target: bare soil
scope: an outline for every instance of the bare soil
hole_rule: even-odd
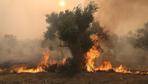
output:
[[[76,75],[72,77],[65,76],[57,73],[46,73],[30,74],[25,73],[21,74],[15,74],[1,73],[0,76],[0,84],[148,84],[148,75],[142,75],[126,74],[122,74],[111,72],[98,72],[94,73],[81,73]]]

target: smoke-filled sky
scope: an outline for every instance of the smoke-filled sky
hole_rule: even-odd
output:
[[[25,42],[19,41],[15,46],[16,47],[11,47],[15,45],[13,44],[11,46],[7,44],[13,43],[8,41],[4,39],[0,39],[1,48],[0,57],[1,58],[0,63],[12,60],[17,60],[19,59],[20,61],[24,60],[28,60],[28,58],[32,57],[32,59],[37,58],[38,58],[38,54],[40,57],[41,48],[40,46],[41,42],[36,40],[34,41],[29,41],[28,39],[39,39],[43,37],[43,33],[46,31],[47,23],[45,22],[46,18],[45,16],[46,14],[50,14],[52,12],[56,12],[67,9],[71,9],[79,4],[85,5],[87,0],[0,0],[0,37],[4,35],[5,34],[11,34],[15,35],[18,39],[27,39]],[[99,8],[97,13],[95,15],[95,20],[98,20],[103,28],[110,32],[114,33],[119,36],[127,36],[130,31],[134,31],[139,28],[143,28],[142,27],[147,21],[148,23],[148,0],[94,0],[98,5]],[[141,49],[137,49],[131,45],[128,41],[121,38],[118,43],[118,44],[115,45],[115,54],[116,58],[113,58],[121,62],[124,61],[127,63],[131,64],[131,61],[133,64],[137,63],[141,63],[145,61],[141,60],[139,60],[142,56],[146,58],[143,59],[147,59],[147,51],[145,51]],[[65,3],[61,2],[62,3],[58,3],[61,1],[65,1]],[[52,51],[56,54],[58,52]],[[147,65],[147,60],[145,60]],[[57,55],[52,55],[55,56],[59,56]],[[124,58],[125,60],[122,59]]]
[[[47,23],[46,25],[45,18],[46,20],[45,16],[46,14],[50,14],[51,12],[56,11],[63,10],[67,8],[72,8],[80,3],[85,4],[84,1],[86,0],[64,0],[66,3],[67,4],[63,7],[60,6],[58,2],[62,0],[0,0],[0,36],[2,36],[4,34],[12,34],[16,36],[17,38],[22,39],[29,39],[40,38],[43,36],[43,32],[46,31]],[[119,35],[127,35],[128,32],[132,30],[134,30],[141,27],[144,23],[148,21],[148,1],[146,0],[94,0],[99,3],[99,12],[97,13],[97,17],[96,19],[100,21],[101,25],[103,26],[110,31]]]
[[[63,10],[67,8],[72,8],[78,4],[82,3],[85,0],[0,0],[0,36],[2,36],[4,34],[12,34],[16,36],[17,38],[22,39],[28,39],[41,38],[43,35],[43,33],[46,29],[47,25],[45,21],[46,18],[45,17],[46,14],[49,14],[54,11],[58,11]],[[65,6],[60,6],[59,3],[61,1],[65,1]]]
[[[128,34],[131,31],[133,31],[139,28],[143,28],[142,27],[147,21],[148,23],[148,0],[100,0],[96,1],[99,3],[100,10],[99,11],[97,14],[97,16],[100,21],[101,25],[110,31],[111,31],[116,34],[120,36],[124,36]]]

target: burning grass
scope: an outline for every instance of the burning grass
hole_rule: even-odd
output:
[[[50,55],[50,51],[48,50],[44,52],[43,55],[43,56],[39,64],[38,65],[33,67],[25,65],[17,65],[10,67],[12,68],[6,69],[0,69],[0,72],[6,72],[7,71],[11,73],[36,73],[47,72],[47,68],[51,66],[56,64],[60,65],[64,65],[65,61],[66,63],[66,58],[65,58],[62,60],[58,61],[51,59],[49,59]]]
[[[63,58],[62,60],[57,60],[59,61],[52,59],[50,59],[50,50],[46,50],[43,54],[43,56],[39,64],[36,64],[38,65],[34,67],[30,67],[26,65],[12,66],[14,67],[3,69],[1,67],[0,72],[20,73],[33,73],[50,72],[50,71],[57,72],[61,72],[70,71],[68,72],[73,73],[71,68],[72,68],[71,63],[67,58]],[[103,61],[99,66],[97,66],[95,60],[100,58],[101,52],[100,48],[98,48],[99,44],[99,39],[96,34],[94,34],[90,36],[91,39],[93,43],[93,45],[85,55],[86,61],[85,59],[86,63],[87,64],[82,66],[86,67],[86,72],[91,72],[89,73],[103,71],[107,72],[108,71],[112,71],[117,73],[132,74],[148,74],[148,71],[144,70],[146,71],[132,70],[128,69],[126,66],[122,65],[121,65],[117,67],[113,67],[112,63],[108,60]]]
[[[34,73],[45,72],[45,68],[48,67],[49,61],[48,62],[49,58],[49,51],[47,51],[43,53],[43,57],[40,63],[35,67],[29,68],[30,67],[23,65],[25,66],[20,66],[13,68],[14,69],[10,71],[12,72],[21,73]]]
[[[113,67],[113,66],[109,60],[105,61],[103,61],[101,65],[97,66],[95,64],[95,60],[99,58],[101,54],[101,50],[98,48],[99,44],[99,39],[96,34],[94,34],[90,36],[91,41],[92,39],[93,44],[92,48],[86,53],[86,71],[91,72],[106,71],[110,71],[111,70],[117,73],[132,74],[148,74],[148,72],[137,71],[133,71],[129,69],[125,66],[121,65],[117,67]]]

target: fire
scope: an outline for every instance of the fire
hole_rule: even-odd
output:
[[[98,39],[98,36],[95,34],[94,34],[90,36],[90,38],[93,42],[93,46],[91,48],[86,54],[86,68],[88,72],[94,72],[95,70],[95,59],[100,57],[100,53],[101,54],[99,49],[97,48],[98,42],[97,43]]]
[[[99,47],[98,49],[99,43],[99,39],[97,35],[96,34],[92,34],[90,37],[91,41],[92,39],[93,45],[90,50],[86,53],[86,68],[88,72],[103,71],[107,71],[111,69],[112,69],[112,63],[111,65],[110,61],[105,61],[99,66],[95,66],[95,59],[99,58],[101,53]]]
[[[108,71],[112,69],[112,65],[110,61],[105,61],[101,64],[103,65],[101,65],[95,69],[97,70],[95,71]]]
[[[99,66],[95,66],[95,59],[100,57],[101,52],[100,51],[98,48],[99,44],[99,39],[97,35],[96,34],[92,34],[90,37],[91,41],[92,39],[93,45],[90,50],[86,53],[86,69],[88,72],[103,71],[108,71],[114,69],[113,70],[116,72],[121,73],[130,73],[130,71],[127,71],[129,70],[125,67],[121,65],[118,67],[113,69],[112,64],[111,63],[110,61],[105,61]]]
[[[35,67],[31,67],[31,68],[27,66],[22,66],[16,67],[10,72],[23,73],[35,73],[46,72],[46,70],[44,70],[50,66],[48,65],[52,65],[56,64],[60,65],[64,65],[67,59],[68,58],[65,58],[59,61],[57,61],[53,59],[49,59],[50,53],[49,55],[49,50],[43,53],[43,57],[40,63]]]
[[[40,66],[46,66],[47,67],[49,63],[49,51],[47,51],[43,53],[43,57],[39,65]]]
[[[86,67],[88,72],[94,72],[95,70],[95,59],[99,57],[100,55],[100,53],[94,45],[89,51],[88,53],[87,51],[87,55],[86,60],[87,60]]]
[[[99,43],[99,39],[97,35],[96,34],[92,34],[90,37],[91,41],[92,39],[93,45],[90,50],[86,53],[86,68],[88,72],[103,71],[107,71],[111,69],[112,69],[112,63],[111,65],[110,61],[104,61],[102,65],[98,66],[95,66],[95,59],[99,58],[101,53],[100,50],[99,48],[98,50]]]
[[[119,67],[115,68],[114,69],[115,72],[122,73],[130,73],[132,72],[125,67],[126,66],[120,65]]]
[[[24,66],[16,68],[15,69],[14,71],[17,73],[34,73],[45,72],[45,70],[41,67],[31,68],[25,67],[27,66]]]
[[[114,68],[111,63],[111,62],[107,60],[108,61],[103,61],[101,65],[97,66],[96,65],[95,60],[100,57],[101,53],[101,51],[99,47],[99,39],[97,35],[95,34],[94,34],[90,36],[91,41],[92,39],[93,44],[92,46],[86,54],[85,57],[86,55],[86,71],[91,72],[103,71],[107,71],[111,70],[117,73],[121,73],[134,74],[148,74],[148,71],[140,71],[136,70],[138,71],[133,70],[133,71],[128,69],[128,68],[122,65],[118,66],[120,67],[116,67]],[[50,51],[48,50],[44,52],[43,55],[43,56],[39,64],[35,67],[29,67],[25,65],[12,68],[10,71],[10,72],[23,73],[35,73],[46,72],[46,69],[49,68],[49,65],[53,65],[55,64],[60,65],[64,65],[66,62],[67,58],[63,58],[62,60],[56,60],[50,57]],[[1,69],[0,67],[0,72],[9,71],[9,69]]]
[[[28,68],[27,66],[23,66],[14,68],[14,70],[13,71],[17,73],[34,73],[45,72],[45,68],[48,67],[49,61],[48,63],[49,57],[49,51],[47,51],[43,53],[44,55],[40,63],[38,63],[40,64],[36,66],[38,67]]]

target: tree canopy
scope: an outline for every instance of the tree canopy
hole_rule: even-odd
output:
[[[90,2],[85,8],[81,8],[80,6],[75,7],[73,10],[66,10],[59,13],[53,13],[49,15],[47,15],[47,19],[46,20],[49,25],[48,28],[47,32],[45,32],[45,39],[50,40],[55,40],[53,39],[58,38],[65,43],[64,44],[63,46],[67,46],[70,50],[72,54],[73,58],[72,57],[71,65],[74,66],[73,68],[78,70],[76,71],[83,70],[85,63],[85,59],[84,54],[90,49],[93,44],[93,43],[90,38],[90,35],[94,33],[100,33],[97,35],[105,36],[105,34],[102,28],[98,24],[94,22],[94,18],[93,15],[97,10],[97,9],[96,5],[92,2]]]

